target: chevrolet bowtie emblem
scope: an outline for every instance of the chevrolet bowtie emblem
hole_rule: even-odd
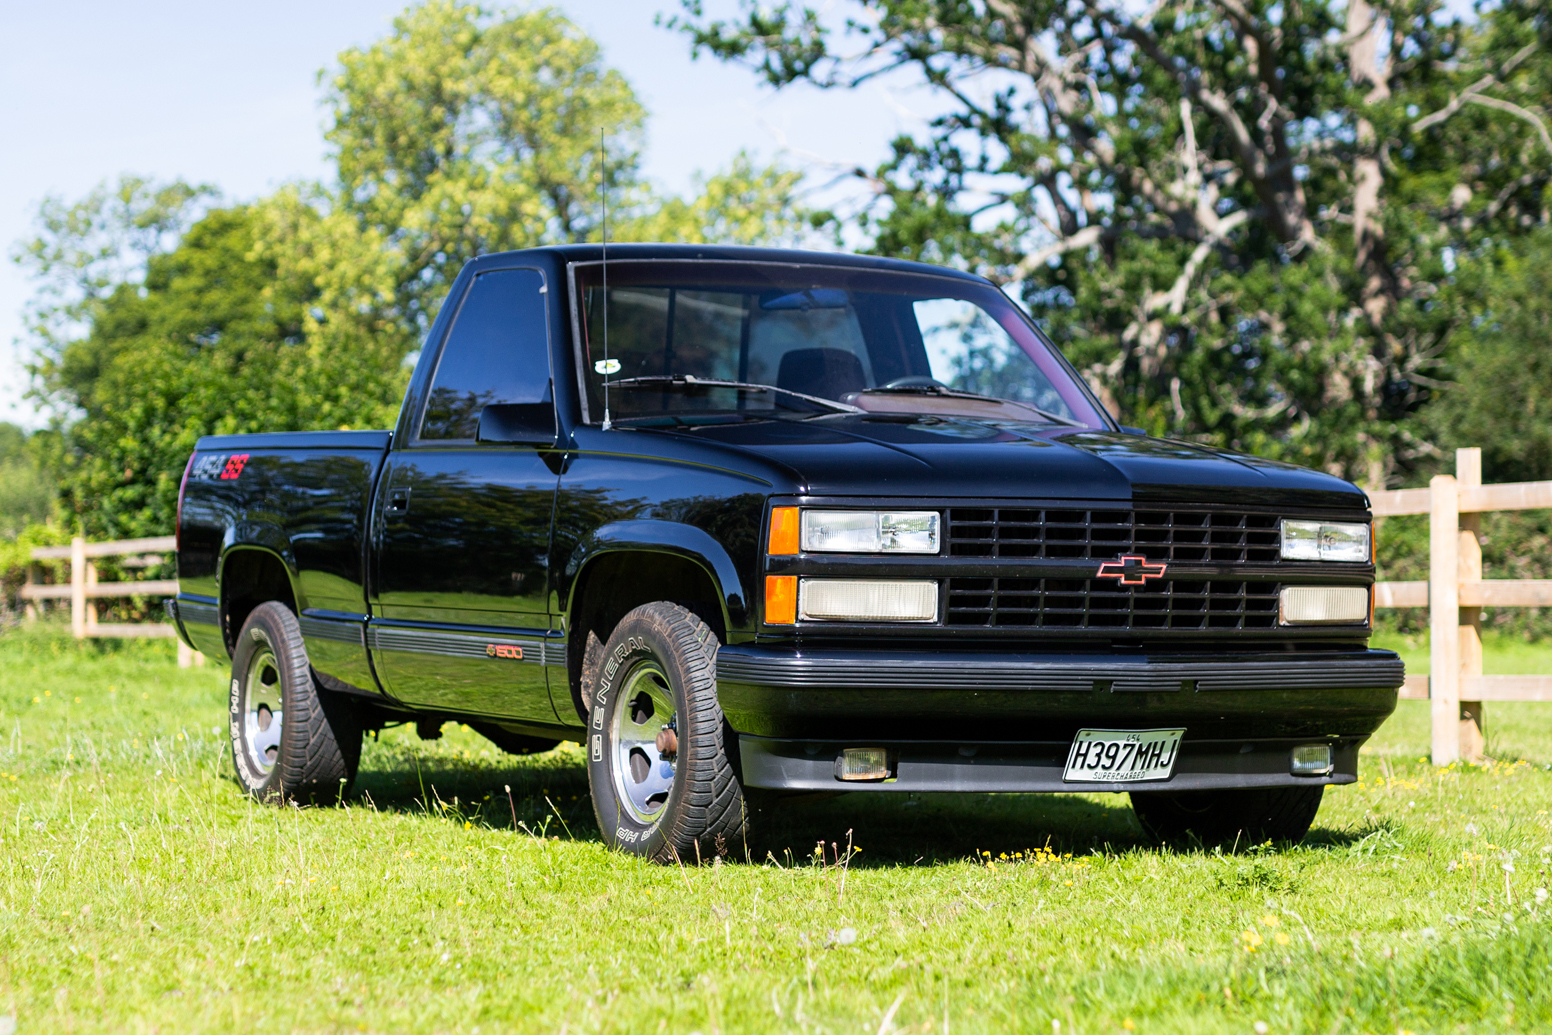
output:
[[[1122,585],[1144,585],[1148,579],[1162,577],[1168,566],[1163,563],[1149,563],[1145,557],[1137,555],[1124,555],[1117,560],[1104,562],[1100,567],[1096,577],[1118,579]]]

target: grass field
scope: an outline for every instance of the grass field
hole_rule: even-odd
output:
[[[47,630],[0,635],[0,1027],[21,1033],[121,1031],[622,1032],[1306,1032],[1545,1031],[1552,1027],[1552,902],[1546,902],[1552,839],[1552,706],[1488,706],[1493,765],[1439,771],[1425,763],[1426,704],[1408,701],[1370,746],[1360,785],[1330,791],[1309,840],[1290,851],[1180,852],[1147,847],[1122,796],[841,798],[788,810],[770,858],[688,868],[652,867],[599,846],[577,750],[510,759],[461,727],[432,743],[399,728],[366,745],[359,797],[342,809],[257,807],[237,793],[223,736],[223,671],[175,668],[170,643],[79,645]]]

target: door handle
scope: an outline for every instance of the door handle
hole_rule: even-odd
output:
[[[406,515],[409,507],[410,489],[390,489],[385,510],[387,515],[391,517],[398,517]]]

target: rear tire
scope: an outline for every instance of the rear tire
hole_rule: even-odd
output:
[[[229,731],[237,779],[247,793],[262,801],[278,803],[333,804],[342,801],[354,780],[359,762],[363,731],[354,704],[346,696],[323,689],[312,674],[296,617],[287,606],[271,600],[256,607],[245,622],[234,651],[229,697]]]
[[[1205,845],[1217,845],[1235,842],[1242,848],[1271,841],[1297,843],[1305,837],[1320,807],[1324,785],[1308,787],[1285,787],[1254,789],[1177,792],[1133,792],[1130,796],[1133,809],[1145,832],[1155,841],[1167,843],[1183,841],[1193,837]]]
[[[612,633],[590,691],[587,743],[589,784],[599,828],[607,844],[661,863],[706,861],[728,852],[745,837],[746,819],[742,791],[727,749],[730,736],[716,694],[715,661],[718,642],[708,626],[685,608],[663,601],[640,606],[626,615]]]

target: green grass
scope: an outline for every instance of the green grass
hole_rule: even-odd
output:
[[[1552,707],[1491,707],[1487,724],[1496,764],[1439,771],[1425,763],[1426,705],[1408,701],[1366,753],[1362,784],[1329,792],[1311,837],[1298,848],[1221,854],[1148,848],[1121,796],[856,796],[790,807],[770,840],[774,857],[700,867],[653,867],[599,845],[576,749],[519,760],[501,755],[461,727],[428,744],[399,728],[366,745],[360,796],[343,808],[267,808],[247,801],[227,774],[222,671],[176,669],[170,644],[78,645],[47,629],[0,636],[0,1011],[20,1032],[175,1031],[957,1032],[1184,1032],[1390,1032],[1547,1030],[1552,1024],[1552,902],[1537,904],[1552,852]],[[862,853],[841,866],[849,834]]]

